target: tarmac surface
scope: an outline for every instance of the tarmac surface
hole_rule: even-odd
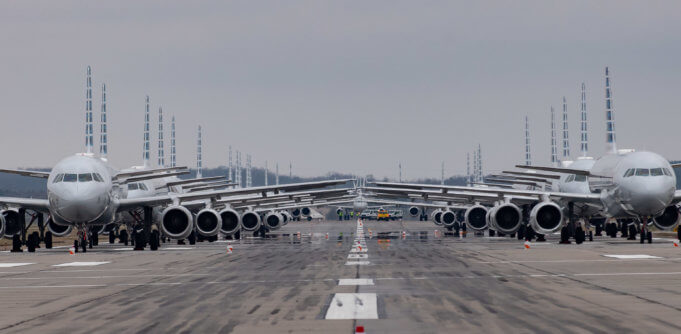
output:
[[[109,245],[103,236],[98,246],[84,254],[68,255],[68,248],[40,249],[35,253],[0,253],[0,293],[2,297],[0,333],[41,332],[79,333],[92,332],[161,333],[354,333],[355,326],[363,325],[367,333],[437,333],[458,331],[494,333],[598,332],[681,332],[681,247],[674,247],[672,239],[657,238],[652,245],[601,236],[581,245],[560,245],[552,235],[545,243],[533,242],[527,250],[521,241],[508,238],[442,236],[435,232],[436,226],[430,222],[376,222],[318,222],[291,222],[267,239],[252,238],[231,242],[233,253],[227,254],[228,241],[190,245],[163,244],[159,251],[137,251],[119,244]]]

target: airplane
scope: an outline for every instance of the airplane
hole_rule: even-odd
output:
[[[637,220],[641,235],[640,242],[652,243],[652,234],[647,227],[650,218],[657,228],[665,230],[673,229],[679,222],[679,212],[675,204],[681,201],[681,192],[675,190],[676,180],[670,163],[660,155],[652,152],[628,150],[618,150],[616,146],[609,76],[609,71],[606,66],[606,113],[608,154],[594,160],[591,168],[587,170],[575,168],[516,165],[519,168],[567,174],[569,178],[585,177],[588,185],[589,193],[577,192],[543,191],[483,188],[383,182],[374,182],[376,187],[400,193],[418,193],[426,195],[434,192],[446,196],[466,196],[473,202],[490,195],[499,197],[492,208],[486,213],[487,221],[493,225],[503,228],[515,227],[521,223],[522,212],[518,205],[528,205],[532,208],[529,213],[530,224],[535,231],[545,234],[554,232],[562,228],[567,211],[568,219],[573,220],[576,205],[596,208],[600,215],[610,218],[631,218]]]
[[[192,231],[194,216],[183,204],[187,202],[202,200],[216,201],[223,197],[244,194],[259,193],[263,196],[289,191],[314,189],[345,184],[352,179],[311,182],[254,188],[199,191],[191,193],[159,195],[135,198],[127,198],[125,189],[128,181],[141,177],[148,179],[167,177],[167,172],[178,168],[153,169],[128,172],[118,172],[104,156],[97,157],[93,152],[93,131],[91,77],[91,69],[88,65],[86,84],[86,103],[85,152],[69,156],[60,161],[48,172],[5,170],[0,171],[47,179],[47,199],[40,199],[9,197],[0,197],[0,233],[13,236],[13,250],[20,250],[22,241],[19,237],[25,230],[25,210],[33,210],[40,214],[49,213],[47,228],[59,227],[63,230],[75,227],[84,234],[81,243],[84,251],[88,227],[112,224],[118,213],[144,207],[145,239],[148,239],[152,221],[152,211],[154,207],[165,206],[160,218],[161,224],[169,231]],[[27,244],[30,250],[35,248],[36,240],[30,240]],[[152,250],[159,239],[151,237]]]

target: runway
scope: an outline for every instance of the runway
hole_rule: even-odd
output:
[[[432,222],[365,222],[360,226],[354,221],[291,222],[268,239],[250,239],[232,242],[233,254],[227,254],[227,241],[189,245],[163,244],[161,251],[134,251],[119,244],[109,245],[101,238],[99,247],[73,256],[64,248],[19,254],[0,252],[0,290],[3,306],[0,331],[7,333],[32,332],[106,332],[335,333],[354,333],[355,325],[363,325],[367,333],[510,332],[619,332],[624,331],[681,332],[681,283],[681,248],[673,246],[671,239],[658,239],[650,245],[602,236],[582,245],[559,245],[555,237],[526,249],[521,242],[508,238],[438,236]]]

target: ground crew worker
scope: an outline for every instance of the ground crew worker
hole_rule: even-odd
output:
[[[343,220],[343,212],[341,211],[339,211],[338,216],[338,220],[341,221]]]
[[[354,219],[354,211],[351,211],[350,213],[350,217],[353,221]]]

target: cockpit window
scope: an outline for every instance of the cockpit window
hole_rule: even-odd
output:
[[[138,184],[136,183],[129,183],[128,186],[128,190],[138,190],[139,188]]]
[[[53,183],[63,182],[62,181],[64,177],[64,174],[59,174],[54,178]]]
[[[63,181],[64,182],[76,182],[77,180],[77,174],[64,174]]]
[[[650,170],[651,177],[652,176],[660,176],[664,175],[663,170],[662,168],[654,168]]]
[[[645,169],[637,168],[635,174],[637,176],[649,176],[650,172],[650,170],[649,169]]]
[[[144,183],[139,183],[139,187],[141,191],[142,190],[147,191],[148,189]]]
[[[566,183],[568,183],[574,181],[575,175],[569,175],[566,179]]]
[[[94,180],[97,182],[104,182],[104,181],[100,174],[96,173],[93,173]]]
[[[575,175],[574,180],[576,182],[586,182],[587,180],[587,179],[586,175]]]
[[[629,169],[625,172],[624,177],[629,177],[634,175],[635,169],[631,168]]]
[[[665,168],[663,170],[665,175],[670,176],[672,176],[671,171],[670,173],[669,169]]]
[[[78,182],[89,182],[93,181],[93,178],[91,173],[81,173],[83,174],[78,174]]]

